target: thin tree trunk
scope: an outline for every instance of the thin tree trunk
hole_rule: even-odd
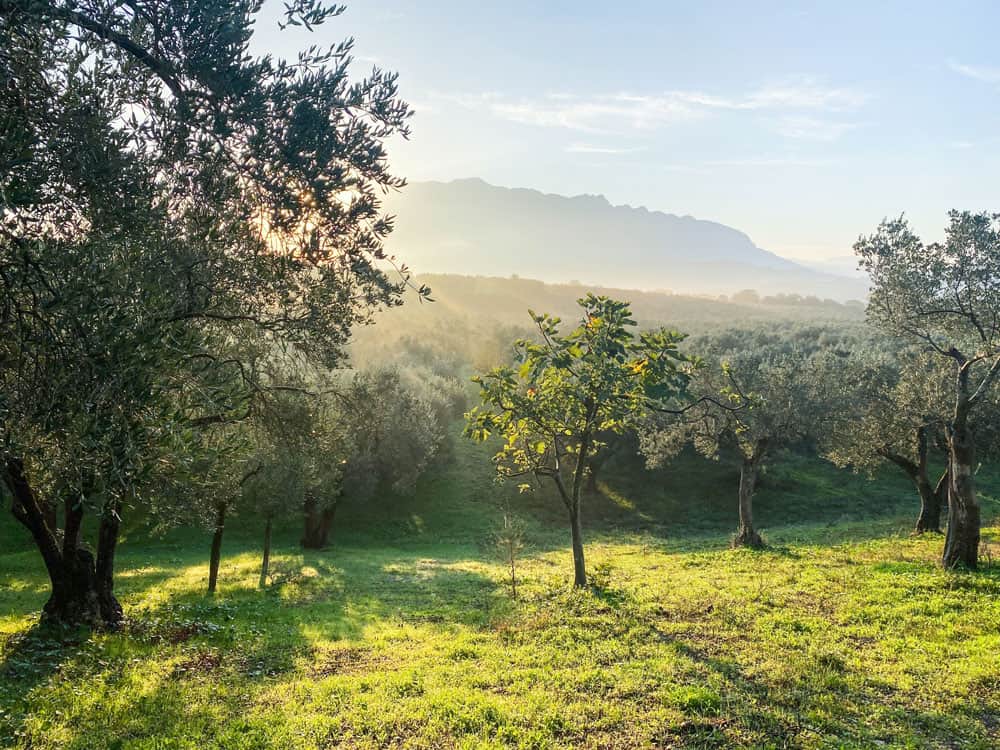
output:
[[[213,594],[216,590],[221,554],[221,547],[225,525],[227,506],[225,502],[220,502],[217,506],[217,513],[212,542],[210,559],[210,563],[208,587],[208,593]]]
[[[583,538],[579,503],[576,503],[574,508],[570,509],[570,514],[573,560],[574,560],[574,586],[578,588],[583,588],[587,586],[587,579],[584,555]]]
[[[579,450],[573,473],[573,480],[570,494],[568,498],[561,476],[557,475],[559,488],[570,512],[571,532],[574,563],[574,587],[583,588],[588,585],[585,565],[581,516],[581,497],[584,484],[584,476],[588,462],[592,458],[590,450],[593,442],[593,425],[597,411],[597,401],[592,397],[588,397],[586,404],[586,426],[581,435]]]
[[[272,518],[268,514],[265,525],[263,551],[259,587],[263,588],[266,586],[269,573],[269,567],[271,551],[272,523]]]
[[[744,458],[741,465],[739,488],[739,526],[737,532],[732,541],[734,547],[744,546],[754,548],[760,548],[764,546],[763,540],[754,528],[752,501],[758,477],[758,458],[756,457]]]

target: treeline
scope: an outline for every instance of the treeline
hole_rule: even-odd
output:
[[[842,303],[830,298],[821,298],[814,295],[802,295],[791,293],[780,293],[772,295],[760,295],[755,289],[746,289],[735,293],[727,298],[723,295],[719,298],[724,301],[727,299],[735,303],[740,304],[774,306],[790,306],[838,309],[844,307],[862,312],[865,306],[860,300],[848,300]]]

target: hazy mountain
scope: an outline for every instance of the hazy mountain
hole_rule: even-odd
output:
[[[506,276],[513,274],[553,282],[579,281],[585,284],[652,290],[658,289],[715,294],[750,288],[769,294],[780,292],[843,299],[864,297],[867,288],[862,280],[818,271],[758,248],[746,234],[719,223],[627,206],[613,206],[602,196],[586,195],[567,197],[531,190],[496,187],[476,178],[446,182],[412,183],[388,200],[389,208],[399,218],[390,246],[414,271]]]
[[[830,273],[851,278],[866,278],[866,273],[858,268],[858,258],[852,254],[847,256],[837,256],[820,260],[798,260],[797,262],[814,270],[826,273]]]

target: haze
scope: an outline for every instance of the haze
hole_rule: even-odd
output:
[[[320,41],[334,41],[347,32],[356,37],[360,63],[401,71],[401,92],[417,109],[411,142],[395,144],[389,155],[397,171],[415,181],[478,177],[496,185],[533,188],[564,195],[603,194],[611,201],[721,222],[748,234],[757,245],[782,256],[819,261],[850,256],[853,242],[884,218],[905,212],[922,236],[938,238],[949,208],[985,209],[998,203],[996,130],[1000,113],[1000,59],[994,42],[1000,11],[994,3],[687,3],[631,2],[469,3],[445,0],[421,3],[352,2],[343,17],[320,31]],[[277,34],[269,22],[259,24],[259,47],[290,55],[298,45],[317,42],[316,36]],[[275,2],[266,11],[277,17],[282,4]]]

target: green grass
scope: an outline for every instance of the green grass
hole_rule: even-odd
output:
[[[936,566],[942,539],[909,537],[915,500],[910,488],[891,474],[872,483],[805,458],[789,458],[770,469],[756,506],[771,547],[763,552],[728,550],[736,485],[733,471],[689,455],[666,471],[647,475],[629,461],[619,465],[585,506],[592,591],[570,590],[570,557],[559,504],[544,493],[514,498],[490,481],[487,457],[479,447],[461,443],[414,495],[343,510],[331,550],[302,554],[292,525],[277,533],[276,577],[267,591],[257,590],[258,531],[251,519],[240,519],[227,534],[219,595],[205,596],[208,533],[187,528],[150,541],[138,527],[130,532],[120,551],[118,587],[130,624],[123,633],[51,633],[32,628],[47,592],[40,562],[12,521],[0,520],[0,745],[27,748],[355,748],[410,747],[629,748],[633,747],[996,748],[1000,740],[1000,570],[991,567],[975,574],[946,573]],[[531,545],[519,567],[521,597],[514,601],[487,539],[504,496],[526,517]],[[988,520],[998,513],[995,478],[982,478]]]

